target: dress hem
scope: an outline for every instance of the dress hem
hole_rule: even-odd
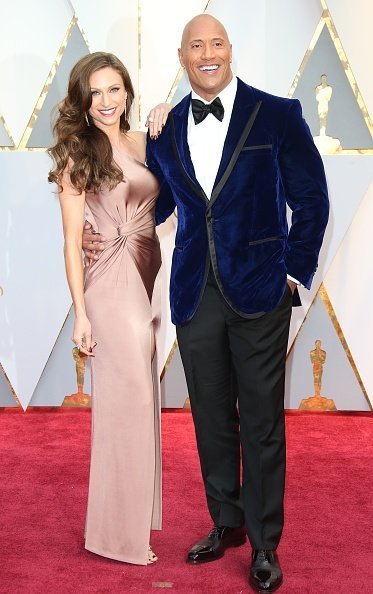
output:
[[[124,558],[109,552],[104,552],[94,548],[95,547],[90,547],[85,544],[85,549],[92,553],[97,554],[106,558],[109,558],[114,560],[131,564],[140,565],[148,565],[148,559],[146,558],[145,562],[141,561],[128,558]]]

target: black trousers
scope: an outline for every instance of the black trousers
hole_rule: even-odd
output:
[[[256,319],[246,319],[235,313],[225,301],[210,270],[208,280],[200,306],[191,321],[177,329],[177,336],[188,387],[203,478],[209,511],[215,524],[233,527],[245,525],[252,547],[256,549],[275,549],[279,543],[283,526],[283,503],[286,461],[284,419],[284,390],[286,354],[292,303],[291,290],[287,287],[282,300],[274,310]]]

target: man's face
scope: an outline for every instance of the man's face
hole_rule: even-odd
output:
[[[184,31],[181,48],[179,50],[179,57],[181,65],[186,68],[191,86],[196,93],[207,101],[211,101],[228,85],[232,78],[231,64],[232,56],[232,48],[225,30],[217,20],[207,15],[201,15],[190,22]]]

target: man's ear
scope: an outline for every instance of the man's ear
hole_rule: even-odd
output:
[[[180,63],[183,68],[185,67],[184,64],[182,54],[182,49],[180,48],[178,48],[178,55]]]

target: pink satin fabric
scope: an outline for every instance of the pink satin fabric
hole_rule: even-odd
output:
[[[155,369],[154,344],[155,329],[159,324],[159,297],[157,277],[161,263],[159,243],[155,232],[154,209],[159,187],[156,179],[145,166],[129,155],[115,153],[115,159],[124,171],[125,181],[111,191],[105,190],[98,194],[86,193],[86,217],[97,231],[106,237],[105,248],[99,259],[85,269],[85,298],[87,313],[92,325],[92,337],[97,343],[91,363],[92,385],[92,447],[85,544],[88,550],[110,558],[136,564],[147,564],[151,529],[161,529],[161,478],[159,372]]]

